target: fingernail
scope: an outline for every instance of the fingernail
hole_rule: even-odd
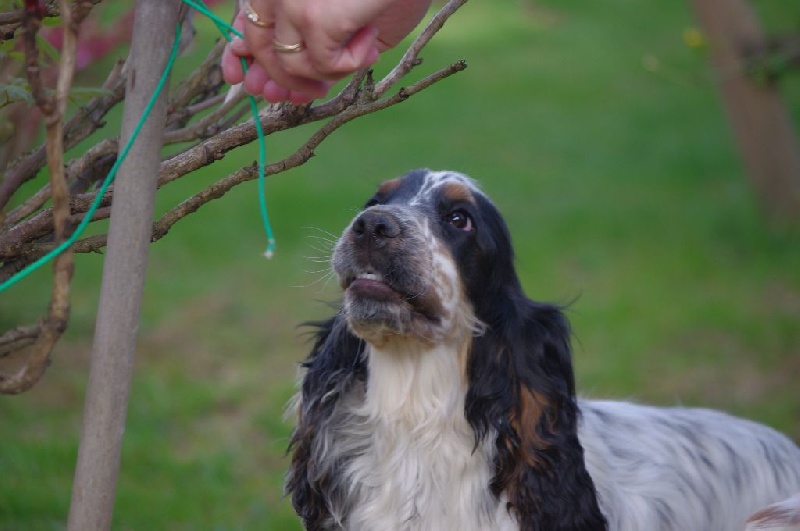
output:
[[[373,47],[367,56],[366,60],[370,65],[374,63],[378,60],[380,55],[379,50],[375,47]]]

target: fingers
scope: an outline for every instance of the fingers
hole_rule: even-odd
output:
[[[243,84],[245,90],[252,95],[261,95],[261,94],[266,83],[271,80],[265,69],[257,63],[253,63],[248,69],[248,70],[244,77]]]
[[[265,47],[263,40],[267,37],[262,35],[249,41],[236,37],[226,45],[221,58],[221,66],[224,80],[230,84],[243,83],[245,90],[252,95],[260,95],[270,102],[290,101],[295,104],[306,104],[326,94],[330,88],[331,83],[313,79],[302,79],[298,76],[286,75],[281,78],[281,84],[275,81],[259,61],[269,61],[263,52],[258,54],[251,52],[252,41],[257,46]],[[246,20],[246,14],[243,10],[237,17],[233,25],[239,32],[246,34],[248,25],[253,24]],[[242,64],[242,58],[247,63],[248,67],[246,74]],[[271,40],[265,48],[272,49]],[[289,83],[294,89],[283,88]],[[257,14],[259,20],[268,20]],[[259,26],[262,31],[265,27]]]
[[[229,50],[230,46],[226,46],[221,57],[221,67],[224,80],[230,85],[234,85],[242,82],[244,75],[240,60]]]
[[[243,40],[235,37],[224,48],[221,59],[221,66],[224,80],[229,84],[234,85],[243,81],[244,75],[241,58],[247,59],[252,57]],[[241,11],[234,21],[233,26],[237,31],[242,32],[244,27],[243,15]]]
[[[319,97],[324,96],[330,88],[331,84],[329,83],[315,81],[317,87],[314,91],[292,90],[285,88],[272,79],[265,69],[257,63],[253,63],[244,76],[243,85],[245,90],[250,94],[263,96],[268,101],[274,103],[285,101],[290,101],[294,104],[299,105],[307,104]]]
[[[243,84],[245,90],[252,95],[256,95],[263,96],[265,100],[274,103],[285,101],[289,101],[296,105],[302,105],[307,104],[314,100],[317,96],[311,93],[299,91],[294,91],[284,88],[271,79],[268,73],[258,63],[254,63],[248,70],[244,77]],[[330,84],[324,84],[324,90],[327,94]]]
[[[304,105],[309,103],[315,99],[311,94],[294,91],[284,88],[271,80],[265,83],[262,93],[262,96],[268,101],[275,103],[282,101],[289,101],[296,105]],[[327,85],[326,91],[330,89],[330,85]]]
[[[294,62],[307,60],[303,49],[299,53],[281,54],[275,50],[276,42],[291,45],[299,44],[303,42],[293,26],[282,21],[282,14],[268,11],[267,2],[251,0],[251,5],[261,19],[275,20],[275,28],[269,28],[259,27],[253,24],[246,24],[244,29],[245,43],[255,62],[263,67],[271,79],[281,86],[295,92],[307,94],[313,98],[322,97],[327,93],[328,85],[320,79],[295,73],[296,69],[288,69],[283,65],[284,56],[291,55]],[[278,34],[278,23],[282,28]]]
[[[342,22],[335,16],[327,2],[308,3],[301,0],[282,2],[275,0],[251,0],[251,5],[261,18],[269,17],[276,22],[274,28],[259,28],[249,23],[245,28],[245,39],[256,61],[261,63],[278,83],[293,90],[306,90],[305,79],[335,81],[357,70],[367,67],[376,61],[378,56],[377,31],[367,26],[362,27],[354,23]],[[302,45],[301,51],[276,50],[276,42],[278,47]],[[329,10],[324,12],[318,12],[323,9]]]

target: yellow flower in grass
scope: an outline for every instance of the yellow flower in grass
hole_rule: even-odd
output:
[[[683,40],[686,46],[692,49],[700,49],[706,47],[706,42],[705,38],[703,34],[698,28],[694,27],[690,27],[685,29],[683,33]]]

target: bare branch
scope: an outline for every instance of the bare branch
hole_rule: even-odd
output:
[[[6,332],[0,336],[0,358],[6,357],[11,353],[27,347],[33,344],[39,336],[41,329],[41,325],[33,325],[31,326],[23,326],[12,329]]]
[[[166,132],[164,138],[165,144],[170,144],[208,138],[227,128],[222,120],[227,115],[234,109],[241,104],[244,99],[244,94],[240,93],[235,97],[230,100],[223,103],[216,109],[195,123],[180,129]],[[218,102],[221,96],[216,96],[195,105],[197,112],[201,111],[200,106],[208,102]],[[192,110],[187,112],[195,114]]]
[[[13,38],[15,32],[23,23],[25,15],[26,9],[19,9],[17,10],[0,13],[0,42]],[[75,15],[75,19],[79,21],[83,20],[90,10],[96,5],[104,0],[82,0],[74,2]],[[47,1],[43,3],[44,9],[41,13],[41,18],[48,18],[60,16],[60,9],[57,1]]]
[[[31,347],[31,351],[26,356],[25,365],[14,374],[9,376],[0,374],[0,394],[17,394],[27,391],[40,380],[49,364],[49,354],[62,333],[56,331],[61,323],[49,323],[43,322],[40,333],[36,339],[36,344]]]
[[[421,51],[439,30],[443,27],[445,23],[455,11],[465,4],[467,0],[449,0],[434,16],[409,47],[397,65],[375,86],[374,97],[379,98],[397,82],[401,78],[411,71],[419,62],[418,56]]]
[[[8,12],[0,13],[0,26],[11,25],[19,25],[23,23],[26,13],[26,9],[24,8]],[[41,15],[48,17],[55,17],[59,15],[59,11],[57,6],[57,2],[45,2],[45,12]]]
[[[58,16],[59,12],[56,6],[57,2],[47,2],[42,4],[36,3],[36,5],[26,2],[24,8],[4,13],[0,13],[0,42],[14,38],[16,30],[27,25],[26,21],[28,17],[33,17],[41,20],[46,17],[51,17]]]
[[[123,63],[117,62],[102,87],[108,92],[101,96],[93,98],[77,111],[64,127],[64,139],[65,149],[69,150],[87,137],[103,125],[102,119],[111,109],[123,99],[124,95],[126,79]],[[46,162],[46,147],[42,145],[17,161],[6,171],[3,180],[0,184],[0,208],[2,208],[21,185],[33,178]],[[3,222],[3,229],[20,221],[40,207],[42,203],[34,205],[27,203],[10,211]]]
[[[217,94],[224,83],[219,62],[223,50],[226,43],[225,39],[219,39],[204,60],[174,91],[169,103],[170,111],[174,116],[175,111],[182,109],[200,96],[208,94]],[[168,124],[174,121],[174,117],[168,118]]]
[[[33,8],[29,8],[26,4],[26,8],[23,11],[23,17],[22,21],[24,29],[22,37],[23,47],[25,55],[25,62],[26,74],[33,98],[43,114],[48,115],[53,111],[52,107],[53,103],[51,98],[47,96],[42,78],[41,69],[39,62],[39,51],[36,42],[36,36],[41,26],[42,19],[44,12]]]

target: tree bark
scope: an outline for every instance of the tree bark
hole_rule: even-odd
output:
[[[131,383],[144,277],[146,269],[166,112],[167,96],[164,92],[157,101],[118,173],[114,191],[108,240],[84,412],[83,425],[67,529],[73,531],[110,529]],[[153,93],[168,60],[181,4],[180,0],[137,0],[120,146],[125,145]]]
[[[700,24],[707,36],[722,98],[745,169],[760,200],[770,218],[777,221],[800,221],[800,149],[790,116],[777,86],[772,82],[761,82],[749,76],[747,71],[748,55],[756,54],[766,46],[766,40],[755,14],[746,0],[690,0]]]

